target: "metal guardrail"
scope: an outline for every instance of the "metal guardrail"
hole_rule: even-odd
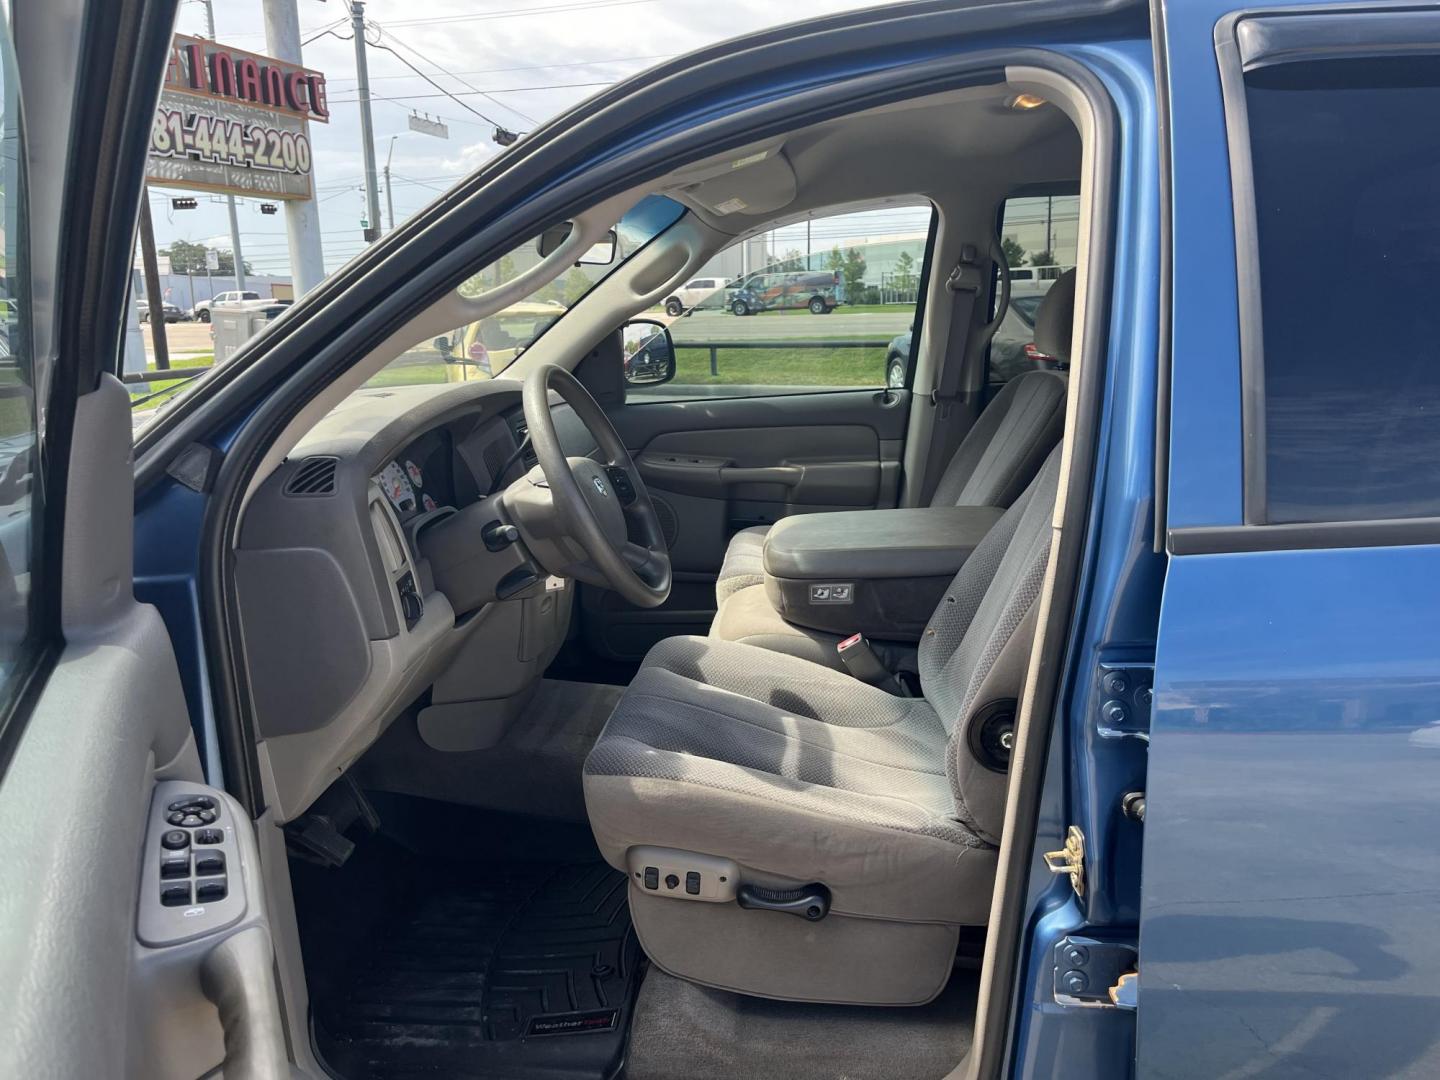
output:
[[[162,381],[193,378],[212,370],[214,365],[209,365],[202,367],[188,367],[129,373],[125,373],[122,377],[122,381],[126,384],[147,384]]]
[[[678,351],[684,349],[709,349],[710,375],[718,377],[718,350],[723,349],[773,349],[796,348],[885,348],[892,339],[876,340],[836,339],[785,339],[772,341],[674,342],[674,348]]]

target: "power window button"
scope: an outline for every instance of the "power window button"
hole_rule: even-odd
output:
[[[216,850],[195,853],[195,873],[200,876],[218,875],[225,873],[225,859],[223,851]]]
[[[163,885],[160,891],[160,896],[162,905],[169,907],[190,905],[192,896],[190,882]]]
[[[651,866],[644,867],[643,878],[643,883],[645,888],[651,890],[657,890],[659,887],[659,879],[658,868]]]
[[[188,878],[190,873],[190,862],[188,853],[183,852],[167,853],[162,857],[160,871],[162,879]]]
[[[698,895],[701,890],[701,875],[697,872],[692,871],[686,873],[685,882],[685,890],[687,894],[694,895]]]

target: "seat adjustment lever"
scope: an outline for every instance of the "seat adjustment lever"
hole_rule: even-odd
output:
[[[739,906],[746,909],[775,911],[796,915],[813,922],[823,919],[829,911],[831,898],[828,888],[820,884],[812,884],[790,889],[774,889],[747,883],[739,888],[736,899]]]

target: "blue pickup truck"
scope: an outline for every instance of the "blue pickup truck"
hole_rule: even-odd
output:
[[[14,0],[0,43],[4,291],[15,315],[0,393],[0,438],[11,448],[0,494],[0,1077],[284,1077],[1284,1078],[1440,1076],[1440,544],[1440,307],[1422,299],[1440,249],[1440,4],[1125,0],[902,3],[809,18],[669,59],[538,126],[307,292],[226,363],[196,378],[146,375],[144,422],[133,423],[122,362],[131,258],[147,175],[177,176],[155,108],[163,87],[190,70],[185,109],[206,110],[206,69],[263,90],[259,57],[174,31],[176,0]],[[754,338],[750,367],[677,344],[654,314],[675,289],[770,230],[902,205],[930,217],[899,379],[852,343],[897,332],[893,316],[842,309],[792,340]],[[563,312],[530,328],[494,379],[445,381],[429,341],[560,290]],[[1025,319],[1040,365],[1005,364],[995,337],[1022,292],[1000,268],[1017,244],[1057,271]],[[323,106],[313,71],[295,66],[286,102],[218,100],[215,109],[272,108],[282,126]],[[294,5],[273,4],[279,42],[301,40]]]

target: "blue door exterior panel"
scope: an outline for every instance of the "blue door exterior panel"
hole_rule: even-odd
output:
[[[1141,1076],[1440,1076],[1440,703],[1440,546],[1185,556],[1172,561],[1162,613],[1145,832],[1139,1054]]]

